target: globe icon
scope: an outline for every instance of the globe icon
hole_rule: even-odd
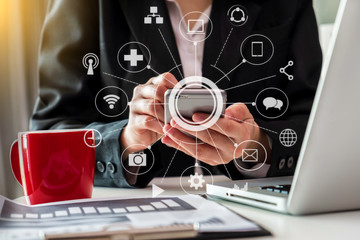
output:
[[[286,129],[282,130],[279,136],[280,143],[284,146],[286,147],[290,147],[294,146],[297,140],[297,135],[295,131],[291,129]]]

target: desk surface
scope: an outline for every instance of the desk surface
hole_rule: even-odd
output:
[[[299,217],[286,215],[256,208],[226,201],[219,200],[220,203],[235,211],[245,217],[258,223],[273,233],[273,237],[262,237],[257,239],[282,239],[286,240],[293,239],[328,239],[360,239],[360,211],[354,211],[305,216]],[[93,197],[98,198],[127,196],[144,196],[151,197],[152,193],[151,184],[148,188],[142,189],[127,189],[94,187]],[[159,196],[166,195],[179,195],[184,193],[179,184],[179,178],[167,178],[164,180],[155,178],[152,182],[166,191]],[[226,177],[214,177],[214,181],[227,181]],[[196,193],[193,191],[186,189],[187,192]]]
[[[271,232],[274,236],[249,239],[259,239],[263,240],[268,239],[294,240],[315,239],[325,239],[329,240],[336,239],[360,239],[360,211],[354,211],[303,216],[300,217],[281,214],[231,202],[220,200],[218,202],[247,218],[258,223]],[[93,198],[130,197],[136,196],[147,197],[152,197],[152,192],[151,184],[152,183],[165,190],[160,196],[166,195],[171,196],[185,194],[180,186],[178,178],[166,178],[163,182],[161,178],[155,178],[146,189],[127,189],[117,188],[95,187],[93,193]],[[216,176],[213,181],[230,181],[222,176]],[[197,193],[195,190],[185,189],[188,193]],[[23,198],[19,198],[18,202],[25,202]]]

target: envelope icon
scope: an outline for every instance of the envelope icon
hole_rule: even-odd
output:
[[[258,149],[243,149],[242,152],[242,161],[245,162],[258,162]]]

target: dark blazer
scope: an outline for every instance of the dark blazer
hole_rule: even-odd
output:
[[[106,86],[119,86],[131,99],[133,92],[134,84],[103,74],[105,72],[142,84],[155,75],[153,71],[147,69],[139,73],[130,73],[123,70],[117,62],[117,53],[120,47],[128,42],[135,41],[145,44],[152,54],[151,67],[160,73],[170,71],[181,81],[182,66],[174,67],[181,63],[165,1],[161,0],[138,1],[134,0],[59,0],[51,2],[44,26],[39,63],[39,94],[30,125],[31,130],[77,128],[96,128],[102,133],[103,142],[96,150],[97,169],[95,173],[95,185],[125,187],[129,185],[125,179],[120,161],[121,149],[119,138],[122,129],[127,123],[128,111],[115,118],[109,118],[102,115],[95,109],[94,100],[99,90]],[[243,40],[248,36],[255,33],[263,34],[272,40],[275,51],[271,61],[261,66],[244,64],[231,73],[219,83],[219,87],[224,89],[275,74],[274,78],[227,91],[229,102],[252,102],[260,91],[268,87],[275,87],[284,91],[289,98],[290,106],[286,113],[279,118],[271,120],[263,117],[251,105],[249,108],[257,123],[263,128],[272,130],[266,132],[272,140],[271,166],[267,176],[280,176],[293,174],[305,130],[318,81],[322,62],[322,56],[318,36],[317,26],[311,0],[214,0],[210,17],[213,23],[213,32],[205,43],[202,71],[204,77],[213,80],[219,79],[223,74],[213,66],[230,31],[232,32],[216,66],[224,72],[228,72],[241,61],[240,46]],[[135,186],[146,186],[154,176],[163,176],[175,150],[165,146],[159,141],[152,148],[156,156],[155,166],[146,174],[138,177]],[[242,27],[233,27],[229,22],[226,15],[228,9],[235,4],[240,4],[246,8],[249,16],[248,22]],[[168,171],[166,176],[180,175],[185,169],[194,164],[194,159],[178,151]],[[100,57],[100,65],[95,70],[95,76],[87,76],[81,60],[87,52],[95,52]],[[294,129],[298,136],[297,144],[290,148],[283,147],[278,140],[279,134],[284,128]],[[164,18],[164,25],[143,24],[143,17],[148,14],[150,6],[158,6],[159,12]],[[294,81],[289,81],[285,75],[279,73],[279,69],[287,64],[290,59],[296,63],[289,71],[294,75]],[[231,179],[240,179],[244,176],[236,168],[232,161],[227,166]],[[202,164],[214,174],[227,174],[223,166],[212,167]],[[175,60],[173,60],[159,32],[161,31]],[[122,100],[121,104],[127,104],[126,100]],[[105,171],[101,171],[101,166],[105,166]]]

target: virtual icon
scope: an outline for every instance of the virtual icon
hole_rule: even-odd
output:
[[[103,97],[103,98],[108,104],[110,109],[114,109],[114,105],[117,103],[120,98],[119,96],[112,94],[110,94]]]
[[[189,12],[183,16],[178,24],[178,30],[183,38],[191,42],[195,45],[200,42],[205,41],[211,34],[213,30],[213,24],[210,18],[207,14],[197,11],[191,11],[193,12]]]
[[[266,97],[263,101],[263,105],[265,106],[266,110],[270,109],[271,108],[275,108],[281,110],[281,109],[283,106],[284,105],[282,100],[276,99],[272,97]]]
[[[99,63],[99,59],[97,55],[93,53],[88,53],[83,57],[82,61],[83,65],[87,70],[87,75],[94,75],[94,69],[97,68],[97,67]]]
[[[187,27],[188,25],[187,34],[205,34],[205,31],[204,20],[200,19],[189,19],[188,22]],[[198,29],[193,27],[197,27],[197,24],[200,24],[200,28]],[[192,27],[194,28],[191,28]]]
[[[229,20],[232,25],[237,26],[241,26],[245,24],[248,18],[247,14],[246,13],[245,8],[240,5],[234,5],[228,10],[227,15]]]
[[[258,162],[259,158],[258,153],[258,149],[243,149],[242,152],[242,161],[245,162]]]
[[[143,61],[144,57],[142,56],[144,55],[138,54],[137,49],[130,49],[130,54],[128,55],[124,55],[124,61],[126,61],[130,62],[130,66],[135,67],[137,67],[139,61]]]
[[[133,73],[137,73],[142,71],[146,69],[150,69],[151,55],[151,54],[148,48],[143,44],[139,42],[128,42],[123,45],[119,50],[117,54],[117,59],[118,63],[122,69],[128,72]]]
[[[195,188],[195,190],[198,190],[198,188],[202,188],[205,181],[203,178],[203,176],[201,173],[200,175],[196,172],[193,176],[191,173],[190,178],[188,181],[190,183],[190,187],[193,188]]]
[[[285,67],[281,68],[280,69],[280,73],[282,73],[286,75],[290,81],[293,80],[294,76],[293,78],[293,75],[287,73],[286,70],[289,66],[293,66],[294,62],[293,61],[289,61],[287,65]]]
[[[158,14],[158,7],[154,6],[151,6],[150,9],[150,13],[152,14],[150,14],[145,17],[144,18],[144,24],[152,24],[152,19],[155,18],[156,25],[157,24],[163,24],[163,17],[160,17],[162,16]]]
[[[279,118],[287,112],[289,105],[289,100],[285,92],[280,89],[271,87],[270,88],[262,89],[264,90],[260,91],[252,105],[255,106],[256,110],[260,113],[259,114],[266,118],[271,119]]]
[[[291,147],[295,145],[297,141],[297,135],[295,131],[291,129],[286,129],[282,130],[279,136],[279,140],[282,145],[286,147]]]
[[[233,189],[236,190],[244,191],[248,191],[248,182],[247,182],[243,185],[245,186],[241,188],[236,184],[235,183]]]
[[[84,136],[84,141],[87,146],[90,147],[94,148],[100,145],[102,140],[102,136],[100,132],[97,130],[95,129],[91,129],[87,131]]]
[[[141,152],[137,153],[135,153],[129,154],[129,166],[146,166],[147,164],[147,157],[145,153]]]
[[[246,61],[246,63],[248,63],[252,65],[262,65],[268,62],[273,57],[274,51],[274,46],[272,42],[267,36],[259,34],[253,34],[244,39],[241,45],[240,50],[241,55]]]
[[[263,57],[263,42],[251,42],[251,56],[254,57]]]

